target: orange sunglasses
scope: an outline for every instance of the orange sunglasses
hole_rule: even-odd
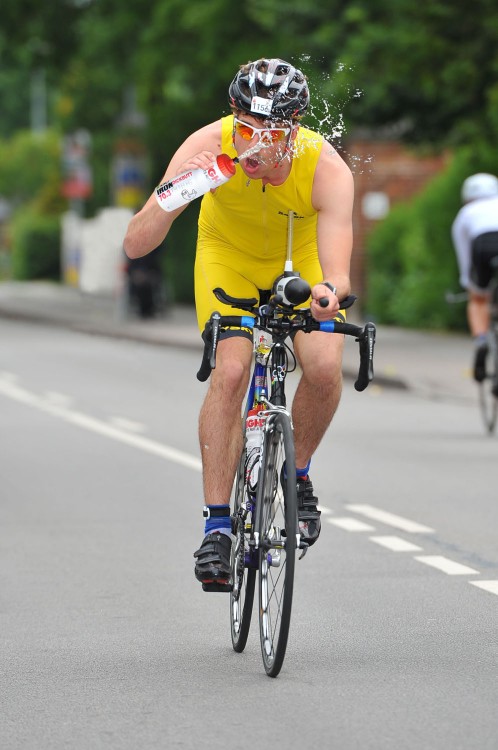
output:
[[[241,136],[244,140],[249,141],[253,139],[257,134],[259,139],[265,142],[276,143],[284,140],[292,130],[289,128],[256,128],[249,124],[238,119],[234,115],[234,132]]]

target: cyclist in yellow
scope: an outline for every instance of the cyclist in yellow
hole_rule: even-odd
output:
[[[228,88],[231,113],[191,134],[173,155],[162,182],[188,170],[209,168],[219,153],[240,156],[260,142],[262,149],[241,161],[233,177],[203,197],[200,214],[195,269],[195,297],[199,326],[202,331],[213,310],[232,315],[233,310],[220,304],[211,291],[220,286],[234,297],[253,297],[272,288],[273,281],[283,272],[286,256],[288,211],[294,211],[293,267],[312,285],[311,312],[318,321],[333,319],[340,310],[339,301],[350,293],[350,262],[352,247],[353,178],[349,168],[330,143],[318,134],[301,126],[300,121],[309,106],[309,91],[304,74],[281,59],[261,59],[242,66]],[[195,575],[202,582],[227,582],[230,570],[230,496],[242,443],[240,412],[250,373],[252,349],[249,331],[229,329],[220,338],[215,369],[199,417],[199,436],[203,467],[205,536],[196,556]],[[320,332],[298,333],[293,343],[302,373],[292,406],[296,450],[299,527],[303,540],[313,545],[320,533],[320,512],[309,475],[310,462],[338,406],[341,394],[343,337]],[[188,204],[170,212],[162,210],[154,193],[130,222],[124,246],[130,259],[149,253],[163,241],[173,222]],[[324,308],[318,302],[327,296],[329,304]]]

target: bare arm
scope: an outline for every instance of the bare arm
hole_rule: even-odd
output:
[[[330,319],[339,310],[339,299],[343,299],[351,292],[350,277],[350,267],[353,241],[352,222],[352,214],[354,194],[353,178],[350,169],[334,148],[329,143],[324,142],[315,174],[312,197],[314,207],[318,210],[317,231],[318,254],[323,273],[323,279],[337,288],[337,296],[333,294],[328,288],[318,284],[313,289],[311,310],[314,317],[319,320]],[[325,295],[329,298],[329,308],[322,308],[317,301]]]
[[[124,241],[124,249],[129,258],[136,258],[146,255],[157,247],[164,239],[168,233],[174,221],[185,209],[188,205],[171,212],[167,212],[160,208],[153,192],[144,206],[130,221]],[[219,120],[204,127],[190,135],[178,149],[171,160],[161,181],[162,182],[189,169],[202,168],[207,168],[221,151],[221,124]]]

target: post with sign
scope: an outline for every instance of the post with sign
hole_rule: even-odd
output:
[[[63,138],[63,178],[62,193],[69,202],[69,211],[63,222],[62,269],[64,282],[72,286],[78,287],[81,255],[81,235],[80,226],[84,213],[84,201],[91,196],[93,187],[92,174],[89,160],[91,137],[88,131],[81,129]]]

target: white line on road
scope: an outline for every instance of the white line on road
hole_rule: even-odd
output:
[[[71,397],[61,393],[53,391],[49,391],[45,394],[48,401],[61,407],[68,408],[72,402]]]
[[[468,581],[473,585],[484,590],[493,594],[498,595],[498,580],[490,580],[488,581]]]
[[[199,458],[141,436],[128,433],[99,420],[81,413],[67,409],[40,397],[28,391],[5,379],[0,379],[0,393],[7,397],[50,414],[67,422],[93,432],[187,467],[196,471],[201,471],[201,462]]]
[[[141,433],[145,431],[146,427],[141,423],[124,418],[120,417],[110,417],[109,420],[110,424],[119,429],[135,433]]]
[[[357,519],[348,517],[342,517],[338,518],[327,518],[328,523],[339,527],[345,530],[353,532],[358,532],[375,531],[374,527],[371,526]]]
[[[421,551],[422,548],[399,537],[393,536],[371,536],[370,540],[384,547],[393,551],[403,552],[416,551]]]
[[[367,504],[351,504],[345,506],[350,510],[382,523],[386,524],[410,533],[434,533],[434,529],[423,525],[416,522],[399,516]]]
[[[437,569],[449,575],[466,575],[479,574],[479,571],[453,561],[443,556],[416,556],[415,559],[421,562]]]

